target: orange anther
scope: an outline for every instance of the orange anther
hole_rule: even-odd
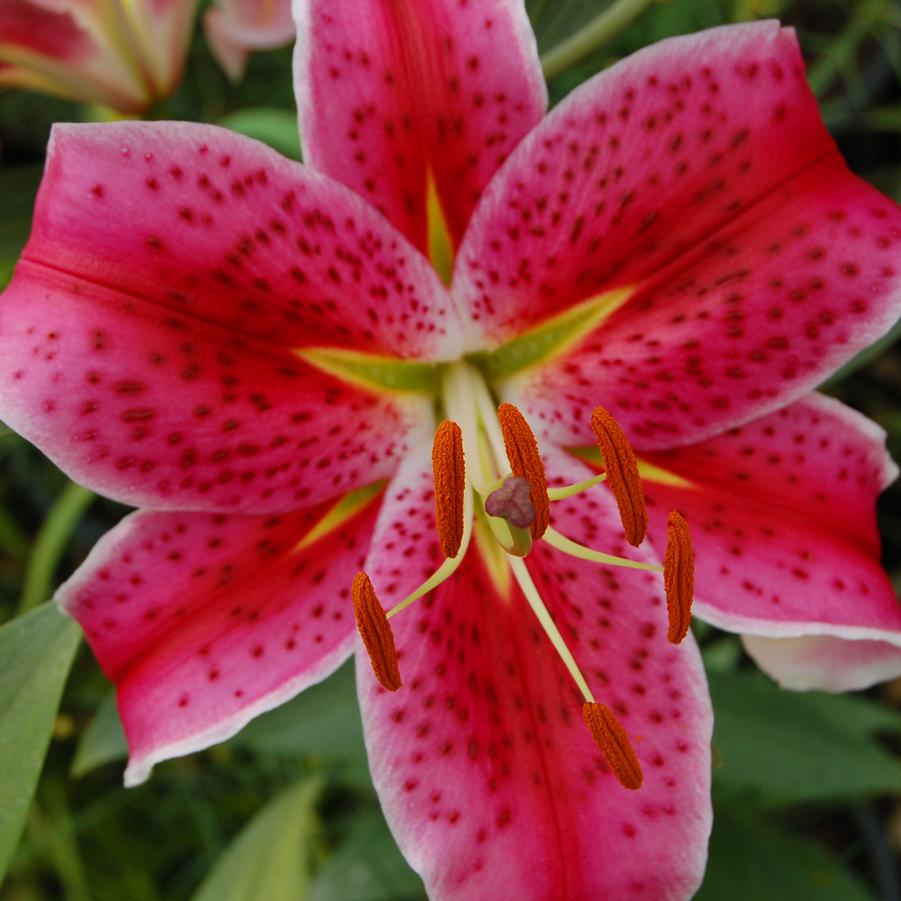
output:
[[[530,497],[535,510],[535,519],[530,528],[533,540],[541,539],[549,524],[549,504],[546,475],[535,436],[522,413],[513,404],[505,403],[498,408],[498,419],[502,430],[505,448],[512,473],[516,476],[526,479],[531,489]]]
[[[636,790],[641,787],[643,780],[641,767],[624,728],[611,710],[603,703],[587,702],[583,704],[583,718],[618,781],[627,789]]]
[[[466,490],[464,456],[461,428],[452,420],[445,420],[439,425],[434,437],[432,455],[436,516],[436,525],[440,547],[444,555],[449,558],[455,557],[460,549],[464,530],[464,498]]]
[[[694,556],[692,542],[687,523],[683,516],[676,511],[671,511],[668,518],[667,543],[664,561],[664,581],[667,605],[668,623],[667,639],[672,643],[679,644],[684,638],[690,628],[694,586]]]
[[[621,427],[607,410],[599,406],[593,410],[590,424],[603,457],[607,477],[606,482],[609,486],[617,503],[626,539],[631,544],[637,547],[642,543],[647,531],[647,516],[638,468],[634,452]]]
[[[373,671],[381,685],[390,691],[396,691],[402,686],[393,634],[385,612],[376,595],[369,577],[361,571],[354,577],[351,593],[357,627],[369,656]]]

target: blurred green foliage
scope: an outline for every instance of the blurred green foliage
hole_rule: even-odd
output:
[[[261,717],[232,740],[210,751],[161,765],[149,784],[127,791],[120,786],[124,743],[110,691],[88,652],[79,653],[56,718],[56,701],[77,643],[77,633],[47,606],[14,621],[24,583],[38,575],[48,587],[68,574],[125,509],[102,499],[80,514],[58,561],[36,561],[32,550],[67,483],[49,462],[0,425],[0,624],[0,775],[0,872],[24,820],[25,831],[2,892],[13,901],[64,898],[76,901],[249,899],[247,873],[277,878],[269,898],[309,897],[317,901],[401,901],[423,897],[421,882],[400,857],[382,817],[369,779],[350,666],[281,708]],[[891,796],[900,792],[898,689],[856,697],[786,694],[751,670],[737,640],[704,626],[697,631],[707,660],[716,715],[716,822],[703,901],[899,898],[898,872],[883,822],[899,811]],[[894,0],[657,0],[616,36],[551,80],[552,101],[627,53],[668,35],[761,16],[778,16],[797,28],[827,123],[855,171],[901,200],[901,13]],[[219,122],[299,158],[292,94],[290,50],[255,54],[244,82],[230,85],[197,36],[182,89],[159,114],[167,117]],[[86,115],[73,104],[8,91],[0,93],[0,286],[6,282],[25,239],[50,124]],[[897,330],[873,353],[866,353],[829,383],[828,389],[885,426],[894,455],[901,458],[901,359],[895,349]],[[606,8],[589,0],[528,0],[542,53],[556,46]],[[887,568],[901,587],[901,491],[895,486],[883,499],[882,520]],[[27,819],[28,800],[50,735],[50,754]]]

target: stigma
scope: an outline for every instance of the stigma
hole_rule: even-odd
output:
[[[646,537],[648,520],[636,457],[623,429],[606,409],[596,406],[589,422],[603,460],[603,472],[576,484],[549,488],[538,442],[523,413],[511,402],[497,405],[480,373],[464,361],[448,367],[442,386],[441,403],[445,417],[436,429],[432,449],[436,532],[444,561],[430,577],[391,609],[384,609],[367,574],[360,572],[353,581],[352,596],[357,626],[377,679],[386,690],[398,691],[402,684],[390,619],[447,580],[463,562],[477,523],[479,540],[495,541],[503,553],[495,554],[512,573],[527,604],[583,698],[583,722],[622,786],[633,791],[642,785],[641,767],[626,731],[610,708],[596,698],[534,582],[524,561],[537,541],[545,541],[558,552],[599,565],[647,570],[662,574],[666,599],[667,639],[678,645],[689,632],[694,585],[694,555],[687,521],[676,510],[669,514],[666,549],[662,566],[613,555],[578,543],[552,528],[552,503],[598,488],[612,493],[627,543],[638,547]]]

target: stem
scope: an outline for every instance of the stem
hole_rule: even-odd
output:
[[[74,825],[63,785],[55,779],[49,779],[43,787],[38,802],[34,804],[28,824],[29,835],[36,845],[44,849],[61,883],[66,901],[90,901],[91,896],[77,841]]]
[[[827,45],[827,49],[817,62],[810,67],[807,74],[807,80],[812,90],[818,97],[822,96],[845,65],[853,59],[859,45],[868,34],[874,25],[884,14],[886,6],[885,0],[871,0],[858,5],[853,16],[841,34]]]
[[[597,48],[613,38],[657,0],[617,0],[581,29],[542,55],[541,62],[545,78],[549,80],[562,72]]]
[[[70,482],[61,492],[38,533],[27,567],[25,579],[18,606],[18,616],[23,614],[47,599],[51,594],[54,574],[66,544],[72,532],[95,496],[89,490]]]

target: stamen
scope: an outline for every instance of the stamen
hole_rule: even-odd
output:
[[[535,436],[521,412],[513,404],[505,403],[498,408],[497,415],[502,430],[505,449],[513,474],[527,480],[531,488],[531,498],[536,514],[535,519],[531,526],[532,539],[538,540],[542,537],[549,524],[549,506],[546,476]]]
[[[583,704],[583,718],[617,779],[627,789],[636,790],[641,787],[643,780],[642,770],[624,727],[606,705],[597,702]]]
[[[460,549],[464,530],[464,498],[466,490],[464,453],[461,428],[452,420],[445,420],[439,425],[434,437],[432,453],[436,516],[436,525],[440,547],[444,555],[449,558],[455,557]]]
[[[374,674],[383,687],[390,691],[396,691],[402,686],[393,634],[385,612],[377,597],[369,577],[360,571],[354,578],[351,591],[354,610],[357,627],[369,656]]]
[[[687,523],[683,516],[676,511],[671,511],[668,518],[667,545],[664,561],[664,581],[667,605],[668,621],[668,629],[667,638],[671,643],[678,644],[684,639],[690,627],[694,585],[694,558],[692,542]]]
[[[608,475],[608,483],[616,500],[627,542],[637,547],[642,543],[647,531],[647,516],[636,458],[623,430],[609,412],[599,406],[593,410],[590,424],[604,459],[604,465]]]

